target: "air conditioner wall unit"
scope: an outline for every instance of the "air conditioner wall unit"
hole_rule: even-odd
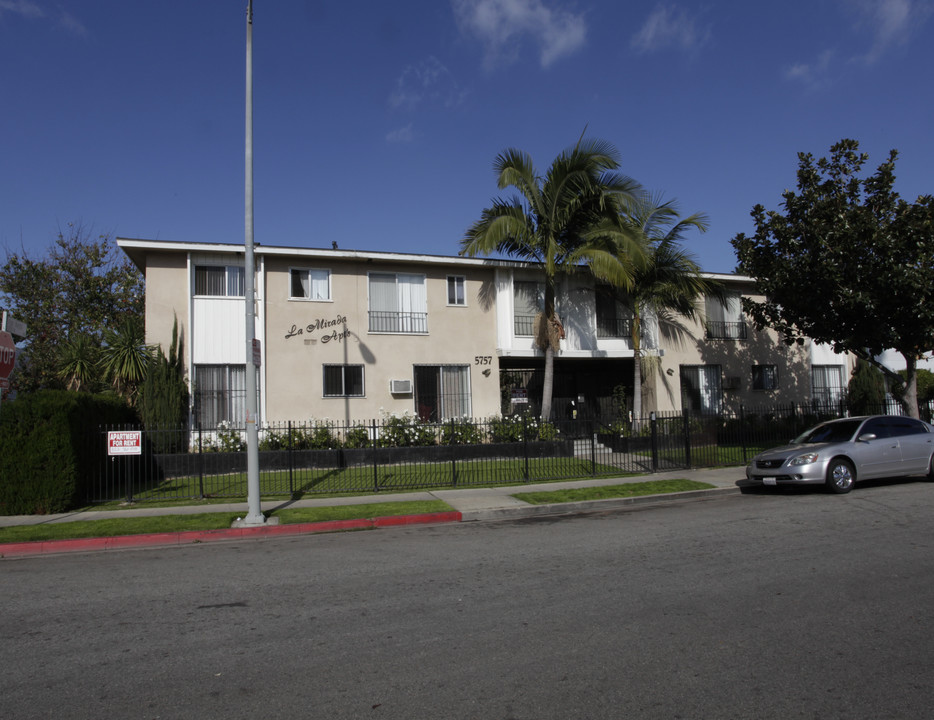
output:
[[[724,390],[736,390],[740,388],[740,377],[736,376],[728,376],[723,379],[722,386]]]
[[[412,394],[412,380],[390,380],[390,393],[399,395]]]

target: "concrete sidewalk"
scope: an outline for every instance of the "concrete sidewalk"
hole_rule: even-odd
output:
[[[744,467],[735,467],[671,471],[624,478],[615,477],[483,488],[445,489],[400,493],[381,493],[363,496],[266,501],[261,504],[264,513],[284,508],[319,507],[422,500],[441,500],[453,508],[454,512],[359,521],[346,521],[270,526],[199,532],[166,533],[108,538],[0,544],[0,557],[39,554],[202,542],[210,540],[236,539],[421,523],[482,521],[605,510],[661,503],[679,502],[739,493],[739,482],[745,479]],[[532,505],[513,496],[520,493],[592,487],[670,479],[683,478],[711,484],[712,489],[669,494],[577,502]],[[50,515],[0,516],[0,527],[6,527],[117,518],[148,517],[222,512],[247,514],[246,502],[234,503],[168,507],[140,507],[103,511],[84,511]]]

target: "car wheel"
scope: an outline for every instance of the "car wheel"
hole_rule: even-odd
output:
[[[927,476],[927,480],[934,481],[934,456],[933,454],[929,464],[929,468]]]
[[[852,464],[848,460],[841,458],[837,458],[831,461],[827,471],[826,484],[829,490],[835,493],[840,494],[849,492],[853,487],[855,482],[855,470]]]

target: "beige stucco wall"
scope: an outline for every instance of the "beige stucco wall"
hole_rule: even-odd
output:
[[[188,323],[188,313],[189,301],[188,292],[187,255],[183,253],[147,253],[145,265],[146,288],[145,303],[145,328],[147,344],[160,344],[167,355],[171,343],[173,323],[177,317],[179,334],[186,366],[188,361],[191,344]]]
[[[499,412],[499,369],[495,350],[496,340],[495,313],[490,300],[493,275],[488,269],[384,263],[336,259],[329,262],[267,257],[265,263],[267,301],[265,305],[266,417],[270,420],[304,421],[313,418],[345,421],[378,418],[381,413],[414,413],[414,395],[390,395],[390,380],[413,380],[413,364],[453,364],[470,366],[472,414],[479,417]],[[369,333],[368,328],[368,271],[425,274],[429,328],[427,335]],[[341,398],[323,397],[323,369],[324,364],[364,364],[365,397]],[[289,267],[327,268],[331,273],[331,301],[321,302],[289,299]],[[447,306],[447,276],[465,276],[466,306]]]

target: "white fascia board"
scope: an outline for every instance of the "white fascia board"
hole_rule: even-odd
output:
[[[375,260],[383,262],[472,267],[527,267],[528,263],[499,259],[386,252],[274,246],[258,245],[254,245],[254,254],[259,255],[285,257],[300,257],[320,259]],[[134,251],[153,251],[228,254],[242,254],[245,250],[244,246],[239,244],[200,243],[165,241],[125,238],[116,238],[117,245],[132,257]]]

